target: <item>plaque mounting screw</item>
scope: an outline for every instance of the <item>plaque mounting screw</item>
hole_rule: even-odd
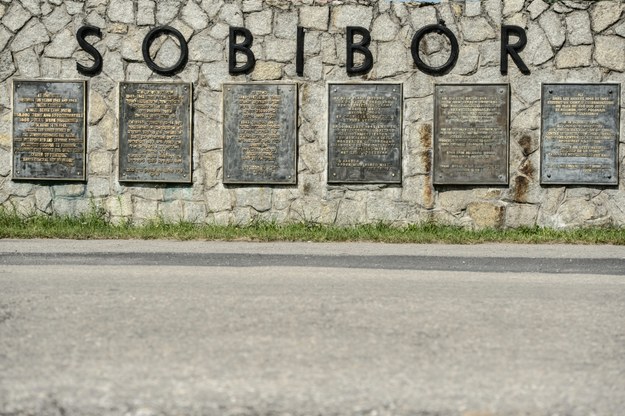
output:
[[[504,89],[500,89],[499,92],[501,94],[505,93],[504,92]]]
[[[337,92],[337,91],[336,87],[334,90],[333,88],[333,92]]]
[[[609,89],[608,94],[612,95],[610,94],[613,94],[613,92],[614,91],[610,90]]]
[[[549,90],[549,94],[553,94],[553,90]]]
[[[333,176],[336,177],[338,175],[335,173],[333,173]]]
[[[547,175],[548,178],[551,178],[552,175],[549,173]]]

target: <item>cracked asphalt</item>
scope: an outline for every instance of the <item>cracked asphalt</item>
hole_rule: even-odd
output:
[[[265,416],[344,415],[412,416],[622,415],[625,402],[625,248],[610,246],[557,246],[491,245],[467,246],[423,245],[114,241],[0,240],[0,416],[46,415],[55,416],[91,415],[156,416],[191,415]]]

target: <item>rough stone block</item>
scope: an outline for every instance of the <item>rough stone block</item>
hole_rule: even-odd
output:
[[[242,12],[238,5],[229,3],[223,5],[219,13],[219,19],[225,23],[230,26],[244,26],[244,21]]]
[[[214,62],[219,61],[221,65],[227,67],[223,62],[225,52],[223,42],[212,38],[208,32],[204,31],[192,37],[188,44],[189,52],[189,59],[193,61],[202,62]]]
[[[37,78],[41,76],[41,72],[39,64],[39,58],[33,48],[29,48],[15,54],[15,61],[17,64],[19,73],[21,77],[30,78]]]
[[[158,0],[156,3],[156,19],[157,23],[161,24],[168,24],[178,15],[180,7],[182,3],[178,0]]]
[[[138,0],[137,19],[137,25],[153,25],[156,23],[155,16],[156,5],[155,1],[151,0]]]
[[[272,29],[273,15],[272,10],[268,9],[261,11],[248,14],[245,18],[245,25],[247,29],[251,31],[254,36],[262,36],[267,35],[272,33]]]
[[[256,81],[267,80],[279,80],[282,76],[282,71],[283,65],[277,62],[257,61],[255,69],[252,75],[252,80]]]
[[[53,38],[51,43],[45,48],[44,52],[45,56],[56,58],[68,58],[72,57],[74,50],[68,45],[73,45],[75,41],[75,34],[68,30],[64,30],[64,31],[57,33]]]
[[[550,43],[554,48],[558,48],[562,46],[566,39],[566,33],[560,15],[559,15],[552,11],[548,11],[540,15],[539,22]]]
[[[206,212],[205,205],[202,203],[185,201],[183,204],[183,214],[182,218],[186,221],[198,224],[206,222]]]
[[[618,21],[625,7],[625,5],[620,1],[604,1],[600,2],[596,2],[590,10],[591,26],[594,32],[601,32]]]
[[[525,1],[523,0],[502,0],[503,4],[503,13],[504,17],[507,17],[519,12],[523,10],[524,5]]]
[[[358,5],[337,5],[331,9],[331,31],[336,32],[345,32],[345,28],[348,26],[360,26],[369,29],[373,18],[372,12],[372,8]]]
[[[537,23],[531,23],[527,34],[528,42],[526,47],[523,52],[523,56],[527,63],[530,63],[534,65],[540,65],[553,58],[554,54],[552,47],[543,29]]]
[[[111,1],[107,9],[107,15],[112,22],[118,22],[130,24],[130,23],[134,23],[135,12],[134,11],[134,4],[133,0],[111,0]]]
[[[273,33],[276,37],[286,39],[295,39],[296,37],[298,22],[298,16],[296,12],[285,12],[276,14],[274,26]]]
[[[560,50],[557,55],[555,61],[556,68],[560,69],[567,68],[585,67],[590,66],[592,59],[592,46],[580,45],[582,46],[575,46],[565,47]]]
[[[187,2],[187,4],[182,8],[181,19],[183,21],[188,25],[195,30],[202,30],[208,26],[208,17],[200,6],[193,2]]]
[[[481,0],[466,0],[465,3],[465,8],[464,12],[465,16],[469,17],[473,17],[478,16],[481,14]]]
[[[591,28],[590,17],[586,11],[575,11],[566,16],[567,38],[570,45],[574,46],[581,45],[589,45],[593,43],[593,38]]]
[[[625,61],[624,57],[625,45],[625,39],[617,36],[597,36],[595,39],[595,43],[594,58],[597,63],[602,66],[609,69],[621,72],[625,72]]]
[[[308,6],[304,6],[300,8],[299,14],[299,18],[300,26],[310,29],[317,30],[326,31],[328,28],[329,17],[330,13],[327,7]]]
[[[158,201],[149,200],[141,199],[143,198],[133,197],[133,208],[134,218],[142,220],[156,220],[158,217]]]
[[[488,228],[501,228],[504,223],[506,207],[498,203],[488,202],[471,202],[467,207],[467,214],[473,221],[475,228],[481,229]]]
[[[392,20],[389,15],[385,14],[379,16],[374,20],[372,29],[371,34],[373,40],[382,41],[392,41],[397,35],[400,29],[399,25]]]
[[[531,227],[535,225],[537,220],[539,207],[535,205],[523,204],[514,204],[506,206],[505,219],[505,226],[508,228]]]
[[[546,10],[549,8],[549,5],[542,0],[533,0],[531,4],[528,6],[527,10],[528,12],[529,10],[531,19],[534,20],[539,16]]]
[[[19,31],[13,40],[10,46],[13,52],[17,52],[42,43],[46,43],[50,41],[50,38],[46,29],[40,21],[33,19],[26,24],[23,29]]]
[[[87,190],[87,194],[93,197],[102,197],[110,195],[110,182],[108,178],[100,177],[92,177],[88,179]]]
[[[15,32],[22,28],[26,22],[30,19],[31,13],[26,9],[17,1],[13,1],[6,12],[2,20],[2,24],[11,31]]]
[[[482,17],[476,17],[472,18],[464,18],[462,21],[464,40],[468,42],[480,42],[489,39],[494,39],[496,35],[495,31],[486,18]]]

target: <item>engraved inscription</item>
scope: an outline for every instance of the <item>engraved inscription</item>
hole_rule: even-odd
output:
[[[270,184],[295,184],[296,180],[296,89],[295,84],[226,84],[224,90],[224,183],[259,184],[263,183]]]
[[[13,141],[14,163],[14,179],[69,180],[84,180],[85,142],[85,86],[84,82],[28,81],[14,81]]]
[[[401,183],[401,110],[402,102],[400,84],[335,84],[330,86],[330,110],[328,128],[329,145],[328,150],[328,183]]]
[[[543,89],[542,156],[541,183],[602,184],[617,184],[618,179],[617,168],[617,151],[619,120],[619,85],[613,84],[544,84]]]
[[[120,181],[170,182],[191,182],[190,152],[190,84],[143,83],[141,84],[127,83],[121,85],[120,116]]]
[[[508,130],[509,99],[508,86],[503,84],[479,85],[450,85],[436,85],[435,105],[434,156],[434,184],[508,184]]]

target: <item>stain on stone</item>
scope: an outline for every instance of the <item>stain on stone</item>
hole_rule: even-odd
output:
[[[530,154],[531,152],[532,140],[530,136],[528,135],[523,135],[518,141],[518,142],[522,149],[524,155],[526,156]]]
[[[423,191],[423,203],[425,208],[429,209],[433,208],[434,204],[433,192],[433,188],[430,176],[427,176],[424,184]]]
[[[312,187],[310,183],[305,183],[303,187],[303,191],[304,195],[309,195]]]
[[[10,310],[6,306],[2,305],[0,305],[0,324],[2,324],[7,321],[11,319],[13,316]]]
[[[531,161],[527,160],[522,163],[522,164],[519,170],[530,179],[533,179],[536,171]]]
[[[515,179],[513,189],[513,198],[515,202],[527,202],[527,194],[529,187],[530,180],[524,176],[517,176]]]
[[[432,163],[431,150],[427,150],[427,151],[422,152],[421,157],[422,164],[425,172],[429,174],[430,174],[432,166]]]
[[[505,216],[505,207],[496,203],[486,202],[472,202],[467,207],[467,213],[474,223],[475,227],[479,229],[490,228],[501,228],[503,224]]]
[[[429,124],[422,124],[419,129],[420,139],[421,145],[426,149],[431,149],[432,145],[432,126]]]

